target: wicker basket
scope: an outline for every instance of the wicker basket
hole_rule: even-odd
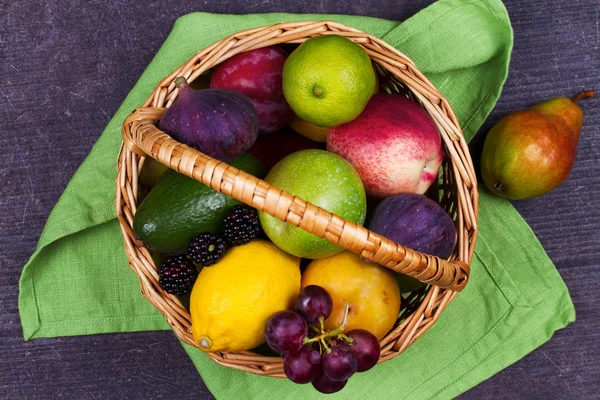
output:
[[[405,299],[396,326],[381,341],[381,362],[396,357],[432,326],[452,299],[466,285],[477,234],[478,197],[474,170],[468,149],[457,120],[449,104],[406,56],[376,37],[332,21],[310,21],[280,24],[243,31],[226,38],[202,50],[161,82],[142,107],[137,109],[123,122],[123,140],[118,165],[116,207],[125,242],[125,248],[130,266],[139,276],[142,294],[164,315],[178,337],[187,344],[197,347],[192,338],[190,314],[177,297],[165,293],[159,286],[157,268],[148,249],[133,236],[132,225],[138,199],[138,175],[147,155],[172,168],[240,201],[337,244],[372,261],[430,284]],[[192,81],[210,68],[242,51],[283,43],[300,43],[311,37],[329,34],[343,35],[362,46],[374,61],[382,90],[409,96],[423,106],[433,118],[442,136],[445,152],[440,178],[428,192],[455,220],[458,233],[457,245],[452,256],[446,260],[413,251],[328,212],[250,175],[177,142],[158,129],[156,125],[164,112],[174,101],[178,92],[174,83],[176,77],[183,76]],[[281,357],[264,357],[251,351],[207,353],[209,357],[221,365],[265,376],[284,377]]]

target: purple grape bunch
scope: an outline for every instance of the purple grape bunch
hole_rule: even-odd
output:
[[[304,288],[298,296],[294,309],[277,312],[268,319],[265,326],[265,338],[270,347],[283,355],[283,366],[286,376],[293,382],[300,384],[312,383],[313,387],[320,392],[325,394],[337,392],[344,388],[348,380],[354,373],[369,370],[378,362],[380,355],[380,346],[376,336],[365,330],[357,329],[344,333],[347,320],[347,311],[343,323],[337,328],[327,332],[323,327],[323,321],[329,317],[332,311],[333,303],[331,296],[323,287],[311,285]]]

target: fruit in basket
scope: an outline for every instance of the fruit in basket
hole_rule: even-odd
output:
[[[453,220],[439,204],[423,195],[412,193],[402,193],[383,200],[376,208],[368,226],[370,230],[413,250],[423,253],[443,258],[447,258],[451,255],[457,241],[457,232]]]
[[[222,234],[206,232],[200,234],[192,239],[188,246],[188,254],[195,264],[203,266],[209,266],[214,264],[221,259],[227,249],[227,244]]]
[[[170,168],[150,157],[146,157],[142,168],[139,175],[139,182],[145,185],[150,186],[154,186],[162,176],[162,175]]]
[[[417,290],[427,285],[426,284],[416,279],[404,274],[393,272],[400,290],[403,294],[412,292]]]
[[[350,378],[357,370],[357,362],[352,353],[349,346],[345,345],[332,346],[331,352],[325,352],[323,355],[323,359],[322,363],[323,373],[333,380],[344,381]]]
[[[331,127],[353,120],[361,113],[376,88],[376,76],[369,56],[363,48],[349,39],[339,35],[324,35],[308,39],[292,52],[286,61],[283,70],[283,94],[297,116],[306,121],[322,127]]]
[[[337,392],[344,388],[347,383],[347,380],[344,381],[334,380],[330,378],[325,374],[322,374],[312,381],[313,387],[320,392],[325,394],[329,394]]]
[[[322,357],[319,352],[309,347],[303,347],[298,351],[284,356],[283,365],[286,376],[294,383],[303,384],[311,382],[319,375],[322,373],[321,361]]]
[[[303,345],[303,339],[308,336],[308,325],[301,315],[296,312],[289,310],[284,310],[276,313],[269,317],[266,323],[264,332],[266,341],[272,349],[282,354],[289,354],[299,351]]]
[[[228,213],[223,222],[224,237],[227,242],[231,245],[239,246],[247,243],[260,235],[262,231],[260,225],[257,210],[246,205],[235,205]]]
[[[316,142],[325,143],[330,128],[322,127],[318,126],[312,123],[305,121],[301,119],[295,114],[289,124],[289,125],[294,131]]]
[[[265,181],[275,186],[357,224],[363,224],[366,213],[366,197],[360,178],[352,166],[346,161],[337,155],[321,150],[302,150],[287,156],[273,167],[265,177]],[[340,252],[342,248],[300,228],[281,221],[264,212],[259,211],[260,222],[265,233],[278,247],[295,256],[306,258],[320,258],[327,257]]]
[[[204,232],[219,232],[222,228],[222,222],[230,208],[241,203],[231,197],[216,191],[200,182],[172,170],[168,170],[150,192],[139,206],[134,217],[133,226],[133,231],[136,237],[145,242],[151,249],[164,253],[175,254],[184,253],[190,241],[198,234]],[[229,164],[255,176],[262,177],[266,171],[263,165],[251,155],[246,154]]]
[[[322,127],[318,126],[314,124],[303,120],[294,114],[294,116],[290,122],[289,121],[289,126],[296,132],[310,139],[320,143],[325,143],[330,128]],[[379,81],[376,74],[376,82],[374,94],[379,93]]]
[[[162,264],[159,271],[159,286],[168,293],[176,295],[183,295],[189,293],[198,275],[196,267],[188,256],[184,255],[168,256]]]
[[[254,145],[250,148],[248,152],[253,155],[269,169],[286,156],[299,150],[312,149],[324,149],[324,146],[297,133],[288,127],[284,127],[275,133],[266,135],[259,135]]]
[[[333,306],[333,301],[329,293],[322,287],[315,285],[310,285],[303,288],[296,301],[295,310],[310,324],[318,324],[320,319],[324,320],[328,318],[331,313]]]
[[[236,91],[223,89],[193,90],[182,76],[174,81],[179,90],[179,95],[173,104],[165,112],[159,122],[159,128],[175,139],[212,157],[226,162],[241,156],[252,146],[256,139],[259,126],[259,121],[254,107],[248,97]]]
[[[424,193],[438,176],[438,171],[444,156],[440,134],[433,120],[423,108],[411,100],[402,96],[389,94],[378,94],[373,96],[360,116],[351,122],[331,128],[327,140],[327,149],[349,161],[359,173],[368,194],[378,199],[403,192]]]
[[[244,94],[249,97],[256,109],[260,123],[259,133],[272,133],[281,128],[289,122],[293,114],[283,95],[282,88],[282,70],[288,54],[278,46],[269,46],[240,53],[219,64],[214,71],[211,78],[211,87],[235,90]]]
[[[380,340],[392,328],[398,316],[400,308],[400,292],[394,276],[391,271],[374,263],[363,261],[359,256],[347,251],[345,251],[334,256],[312,261],[302,275],[302,288],[311,285],[317,285],[323,287],[331,296],[333,300],[333,309],[330,316],[325,321],[325,329],[333,329],[341,325],[344,319],[346,302],[349,306],[349,311],[346,329],[349,331],[355,329],[364,329],[372,333]]]
[[[348,345],[353,355],[357,362],[357,372],[363,372],[368,370],[375,366],[380,357],[380,344],[376,337],[370,332],[363,329],[355,329],[344,334],[352,340]]]
[[[373,334],[365,330],[352,330],[345,335],[350,307],[344,300],[344,312],[341,324],[332,329],[326,329],[323,322],[332,312],[332,297],[323,287],[310,285],[303,288],[297,298],[295,311],[286,310],[277,312],[268,319],[265,326],[265,336],[269,346],[283,355],[283,367],[285,375],[293,382],[301,384],[311,382],[318,391],[325,393],[331,393],[341,390],[349,378],[356,372],[363,372],[373,367],[379,359],[380,353],[379,343]]]
[[[496,195],[515,200],[537,197],[550,191],[557,187],[567,179],[573,166],[583,122],[583,112],[577,103],[580,99],[594,96],[593,90],[581,93],[572,100],[564,97],[551,99],[534,106],[529,109],[509,114],[493,126],[486,137],[481,158],[481,173],[486,186]]]
[[[283,252],[270,242],[256,239],[245,245],[231,248],[219,262],[211,267],[202,269],[194,285],[190,300],[190,309],[193,338],[202,350],[209,352],[220,351],[241,351],[253,349],[265,341],[264,331],[266,320],[275,313],[292,307],[300,289],[300,278],[299,259]]]

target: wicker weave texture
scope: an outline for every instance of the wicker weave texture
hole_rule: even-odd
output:
[[[310,21],[281,24],[240,32],[222,40],[201,51],[163,80],[143,106],[135,110],[123,123],[123,143],[118,163],[116,209],[123,233],[126,253],[131,267],[139,276],[142,294],[164,315],[178,337],[188,344],[197,347],[192,338],[189,312],[176,297],[166,293],[159,287],[157,268],[148,249],[133,235],[132,226],[138,200],[138,175],[148,155],[162,163],[219,191],[358,254],[367,259],[430,284],[427,289],[414,293],[404,302],[397,326],[382,339],[381,362],[390,359],[401,353],[433,324],[447,305],[467,283],[477,234],[477,184],[470,154],[454,113],[446,100],[407,57],[378,38],[332,21]],[[409,96],[427,110],[435,122],[443,139],[445,154],[440,180],[431,187],[427,194],[440,203],[456,222],[458,235],[456,249],[448,261],[411,250],[265,182],[176,141],[156,127],[164,112],[176,99],[178,92],[173,80],[181,75],[191,82],[210,68],[240,52],[281,43],[300,43],[315,35],[341,34],[362,46],[375,63],[382,90]],[[261,356],[251,352],[208,353],[213,360],[223,365],[261,375],[284,377],[281,358]]]

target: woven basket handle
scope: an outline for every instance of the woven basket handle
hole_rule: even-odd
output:
[[[142,107],[135,110],[124,122],[122,132],[124,143],[129,150],[141,156],[148,155],[165,165],[259,210],[263,211],[283,221],[299,227],[359,255],[366,259],[417,279],[422,282],[457,291],[461,291],[467,283],[470,269],[468,264],[460,261],[451,262],[437,257],[417,252],[394,242],[363,227],[320,208],[247,173],[206,155],[173,139],[155,126],[167,108]]]

